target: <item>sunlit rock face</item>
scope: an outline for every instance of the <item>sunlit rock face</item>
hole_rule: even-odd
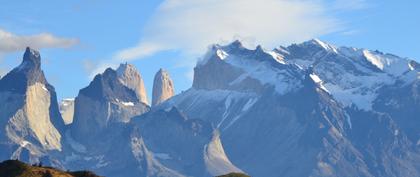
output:
[[[139,72],[133,65],[125,63],[126,64],[120,64],[116,71],[117,72],[118,78],[121,83],[135,92],[137,96],[141,103],[142,102],[148,105],[148,100],[146,90],[143,79],[140,73]]]
[[[169,73],[165,70],[161,69],[155,74],[153,88],[152,107],[159,104],[170,98],[174,95],[174,84],[172,80],[169,75]]]
[[[41,57],[38,51],[27,48],[24,55],[22,63],[11,71],[0,80],[0,102],[5,104],[0,104],[0,121],[1,131],[0,136],[1,146],[0,159],[11,158],[20,158],[29,161],[36,162],[49,151],[62,151],[62,135],[61,133],[64,129],[64,123],[59,112],[54,88],[48,83],[41,68]]]
[[[138,96],[137,91],[126,85],[135,85],[124,82],[126,83],[121,82],[118,72],[112,69],[108,68],[104,73],[98,74],[90,84],[85,88],[81,89],[75,101],[75,106],[74,119],[71,128],[73,138],[82,142],[88,143],[92,143],[92,141],[95,137],[100,136],[108,130],[108,128],[112,128],[114,123],[128,123],[133,116],[140,115],[149,110],[149,106],[142,102]]]

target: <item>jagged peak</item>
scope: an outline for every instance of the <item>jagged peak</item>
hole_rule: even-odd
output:
[[[168,74],[167,70],[166,70],[162,68],[160,68],[156,74],[157,75],[168,75]]]
[[[117,73],[121,74],[133,72],[138,72],[138,71],[134,65],[126,63],[121,63],[117,69],[116,68]]]
[[[97,74],[87,87],[81,89],[79,93],[97,100],[115,100],[116,98],[122,101],[129,102],[138,102],[135,92],[124,85],[118,80],[118,76],[115,70],[111,68],[107,68],[102,74]]]
[[[155,77],[168,78],[170,79],[170,77],[169,73],[166,69],[162,68],[161,67],[155,75]]]
[[[232,47],[240,48],[244,47],[241,41],[239,40],[235,40],[230,44],[228,45]]]
[[[1,80],[0,86],[0,90],[6,90],[15,91],[21,93],[25,93],[26,89],[26,86],[33,85],[31,84],[39,83],[43,84],[47,86],[48,84],[45,77],[43,72],[41,69],[41,58],[39,52],[29,47],[27,47],[23,56],[21,64],[5,75]]]
[[[39,51],[33,49],[29,47],[27,47],[24,54],[22,62],[19,66],[18,68],[19,70],[26,69],[40,69],[41,65],[41,59]]]
[[[160,68],[158,72],[156,73],[154,78],[152,96],[153,94],[152,101],[152,105],[154,106],[159,104],[170,98],[174,95],[174,85],[172,80],[169,74],[165,69],[161,68]]]
[[[306,41],[300,44],[298,44],[298,46],[305,47],[316,47],[325,50],[325,51],[337,53],[337,47],[334,46],[326,42],[324,42],[318,39],[315,38],[308,41]]]

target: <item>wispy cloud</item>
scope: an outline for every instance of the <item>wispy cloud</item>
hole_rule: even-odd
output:
[[[138,44],[118,51],[112,55],[112,59],[103,61],[97,64],[91,76],[102,71],[108,67],[116,66],[121,62],[141,59],[162,51],[169,50],[175,50],[179,51],[186,56],[190,69],[195,64],[194,60],[203,54],[209,45],[216,43],[223,44],[239,38],[248,48],[260,44],[267,48],[301,42],[312,38],[316,38],[326,34],[342,31],[342,22],[333,15],[332,11],[340,9],[357,9],[365,6],[365,0],[335,0],[331,1],[321,0],[310,1],[306,0],[212,0],[164,0],[156,10],[154,14],[144,28],[140,38]]]
[[[74,38],[64,38],[55,36],[49,33],[44,33],[29,35],[20,35],[0,29],[0,53],[8,53],[17,51],[25,49],[28,46],[38,49],[47,48],[67,48],[79,43],[79,40]]]
[[[141,42],[136,46],[129,48],[123,50],[115,54],[115,55],[113,58],[124,60],[131,60],[133,59],[146,57],[160,51],[167,49],[163,44],[154,43],[146,42]]]
[[[302,0],[233,0],[229,1],[223,0],[165,0],[157,10],[147,26],[138,45],[130,48],[119,51],[115,54],[116,59],[122,59],[126,60],[137,59],[168,49],[178,49],[191,54],[201,53],[206,49],[208,45],[215,43],[221,43],[239,38],[244,40],[252,45],[256,43],[270,47],[281,44],[287,44],[293,42],[298,42],[332,32],[336,30],[338,26],[337,20],[327,14],[325,4],[320,1],[313,2]]]

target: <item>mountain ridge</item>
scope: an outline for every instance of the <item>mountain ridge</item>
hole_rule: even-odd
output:
[[[30,145],[18,141],[22,154],[40,151],[38,161],[49,159],[49,163],[63,167],[91,169],[100,174],[112,176],[215,176],[235,172],[244,172],[253,176],[365,176],[417,176],[420,172],[420,165],[415,163],[420,160],[420,130],[416,129],[420,124],[418,117],[420,102],[419,71],[417,62],[381,52],[347,47],[338,47],[316,39],[302,43],[268,50],[260,46],[253,49],[246,48],[239,40],[227,45],[213,45],[194,68],[194,78],[191,88],[167,99],[159,104],[147,105],[142,96],[145,91],[141,76],[133,66],[124,63],[116,70],[109,68],[97,75],[89,85],[81,90],[74,103],[74,121],[58,131],[60,136],[61,148],[58,152],[43,148],[31,149]],[[34,91],[44,90],[40,84]],[[0,156],[11,156],[8,151]],[[26,90],[31,86],[21,85]],[[29,51],[35,58],[37,54]]]

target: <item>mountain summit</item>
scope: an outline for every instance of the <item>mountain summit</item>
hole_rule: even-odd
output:
[[[174,85],[172,80],[169,75],[169,74],[166,70],[160,69],[155,75],[154,79],[153,88],[153,95],[152,106],[153,106],[157,105],[170,98],[174,95]]]
[[[140,101],[148,105],[148,101],[143,79],[139,72],[137,70],[133,65],[125,63],[126,64],[120,64],[116,71],[118,76],[118,78],[122,84],[131,89],[135,92],[137,96]]]

